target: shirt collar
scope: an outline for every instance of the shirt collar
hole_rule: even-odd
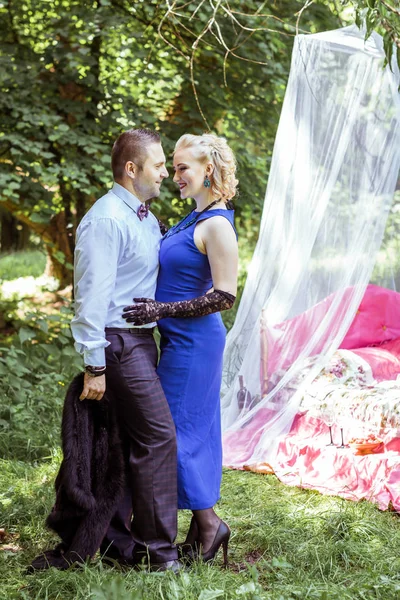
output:
[[[127,204],[130,208],[136,212],[141,207],[142,203],[139,199],[123,186],[115,182],[114,182],[113,186],[111,190],[114,194]]]

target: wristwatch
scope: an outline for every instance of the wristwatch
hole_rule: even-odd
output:
[[[106,372],[106,366],[96,366],[86,365],[85,368],[85,372],[91,377],[96,377],[104,375]]]

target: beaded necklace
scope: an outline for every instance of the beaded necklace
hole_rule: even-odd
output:
[[[220,201],[220,197],[212,202],[201,211],[196,213],[194,217],[188,221],[185,220],[195,212],[194,209],[187,215],[176,225],[172,227],[168,231],[163,237],[163,239],[166,239],[175,234],[176,234],[190,226],[198,220],[199,216],[208,210]]]

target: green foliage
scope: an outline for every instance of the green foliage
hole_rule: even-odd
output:
[[[400,66],[400,9],[398,0],[341,0],[341,4],[354,7],[355,13],[355,22],[360,27],[365,27],[366,35],[366,40],[371,35],[373,31],[377,31],[382,35],[386,60],[385,64],[392,64],[393,53],[397,50],[397,61]]]
[[[13,321],[18,331],[9,342],[0,346],[0,375],[2,383],[0,390],[0,455],[5,456],[37,458],[46,455],[51,447],[59,443],[60,415],[67,384],[78,371],[82,369],[82,360],[73,347],[69,325],[72,315],[69,309],[62,307],[60,313],[52,314],[41,313],[37,310],[26,313],[22,322]]]
[[[6,254],[0,255],[0,282],[3,281],[13,280],[19,277],[24,277],[29,276],[38,277],[44,273],[46,262],[46,256],[41,250],[29,250],[25,251],[21,251],[10,254]]]
[[[131,3],[127,0],[104,0],[88,3],[77,0],[56,0],[50,3],[26,0],[21,4],[7,0],[0,5],[0,91],[0,115],[3,125],[0,141],[0,202],[41,236],[56,259],[72,256],[74,228],[91,203],[106,190],[111,181],[110,156],[112,142],[121,131],[130,127],[149,126],[161,131],[165,148],[169,156],[178,137],[186,132],[201,133],[208,128],[227,138],[237,155],[240,192],[237,201],[238,226],[244,239],[253,248],[256,240],[277,125],[285,90],[298,11],[303,8],[303,1],[293,0],[234,2],[190,1],[181,6],[172,1],[169,8],[156,1]],[[358,22],[365,21],[367,36],[375,27],[382,33],[388,59],[394,43],[399,44],[399,11],[394,0],[342,0],[339,4],[326,0],[308,3],[299,23],[301,32],[314,32],[337,28],[352,7]],[[163,189],[162,198],[153,205],[162,218],[171,223],[188,211],[188,203],[177,198],[176,186],[169,180]],[[52,230],[51,217],[62,212],[66,217]]]
[[[201,133],[208,127],[227,138],[238,156],[240,187],[238,206],[239,227],[251,245],[255,243],[275,133],[289,69],[296,11],[302,6],[297,0],[281,0],[268,6],[252,0],[244,7],[240,1],[218,3],[219,11],[213,28],[203,30],[213,15],[212,2],[188,2],[175,14],[156,1],[131,3],[127,0],[112,0],[83,3],[78,0],[56,0],[50,3],[25,0],[24,4],[7,1],[0,5],[0,58],[2,66],[0,77],[0,115],[3,125],[0,141],[0,201],[41,236],[48,246],[67,254],[67,249],[57,247],[63,237],[51,231],[50,217],[62,211],[65,215],[59,234],[71,233],[90,204],[105,191],[111,181],[110,154],[112,142],[121,131],[130,127],[149,126],[161,131],[168,156],[178,137],[185,132]],[[169,181],[155,206],[163,218],[171,223],[188,210],[188,204],[177,198],[177,187]],[[336,27],[339,21],[329,8],[316,5],[307,10],[302,22],[303,29],[312,31]],[[235,13],[234,20],[222,11],[228,8]],[[195,52],[192,48],[195,37],[200,39]],[[188,58],[193,51],[193,70]],[[223,43],[233,50],[227,55]],[[208,126],[199,113],[200,106]],[[192,91],[195,85],[198,101]]]
[[[0,115],[3,125],[0,141],[0,202],[41,236],[57,262],[71,261],[74,228],[91,203],[105,191],[111,182],[110,155],[112,142],[121,131],[130,127],[149,126],[161,132],[168,157],[178,137],[186,132],[201,133],[208,128],[227,138],[237,155],[240,190],[237,200],[238,225],[243,239],[253,249],[256,241],[275,135],[289,71],[297,14],[304,4],[298,0],[283,0],[261,3],[256,0],[246,2],[188,2],[178,8],[174,1],[168,8],[157,1],[132,3],[127,0],[112,0],[83,3],[78,0],[56,0],[52,3],[27,0],[22,4],[7,1],[0,5],[0,61]],[[368,36],[374,27],[383,34],[388,57],[399,36],[399,15],[394,0],[344,0],[339,4],[325,0],[308,4],[299,22],[301,32],[322,31],[340,26],[345,14],[349,23],[349,8],[354,8],[358,21],[365,20]],[[190,205],[178,198],[176,186],[169,180],[154,207],[163,219],[172,223],[189,210]],[[66,215],[55,229],[51,217],[59,213]]]

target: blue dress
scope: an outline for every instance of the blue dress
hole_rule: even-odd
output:
[[[222,362],[226,330],[219,312],[205,316],[185,318],[165,318],[158,322],[161,338],[161,353],[158,372],[176,427],[178,454],[178,507],[193,510],[205,509],[214,506],[219,498],[222,473],[222,453],[220,407],[220,392],[222,373]],[[192,299],[206,293],[213,285],[208,258],[197,249],[193,239],[196,223],[215,216],[225,216],[233,226],[234,210],[215,209],[202,213],[195,223],[173,235],[162,238],[159,258],[160,266],[156,294],[156,301],[178,301]]]

